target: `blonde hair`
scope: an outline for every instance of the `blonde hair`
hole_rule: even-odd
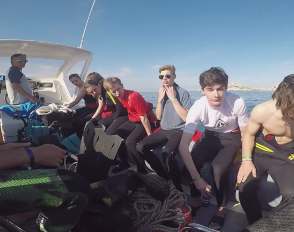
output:
[[[102,84],[102,83],[104,79],[100,74],[96,72],[93,72],[89,74],[88,75],[86,79],[86,82],[90,80],[92,80],[98,83],[98,84]]]
[[[111,77],[107,78],[105,81],[104,79],[103,86],[108,92],[115,84],[119,84],[122,85],[122,83],[120,79],[116,77]]]
[[[172,65],[166,65],[162,66],[159,70],[159,74],[160,73],[163,71],[168,70],[172,71],[172,72],[175,76],[175,71],[176,71],[175,67]]]

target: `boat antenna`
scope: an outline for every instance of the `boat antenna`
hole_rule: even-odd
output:
[[[88,16],[84,30],[81,41],[79,48],[82,48],[83,43],[84,39],[85,33],[89,19],[93,8],[96,1],[97,0],[94,0],[91,8]]]

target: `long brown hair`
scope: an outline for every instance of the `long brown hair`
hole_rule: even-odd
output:
[[[90,87],[91,86],[98,86],[100,84],[101,86],[101,84],[94,80],[87,80],[85,84],[84,85],[85,90],[86,89]]]
[[[89,74],[88,73],[88,77],[87,75],[86,81],[93,80],[98,83],[102,85],[103,83],[104,78],[98,73],[97,72],[93,72]]]
[[[293,120],[294,120],[294,73],[290,75],[286,76],[282,82],[280,83],[275,91],[272,96],[273,99],[276,100],[276,107],[281,110],[283,116],[286,116]]]

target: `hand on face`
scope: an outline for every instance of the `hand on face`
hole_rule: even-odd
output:
[[[166,91],[166,93],[169,99],[173,99],[172,98],[176,97],[176,91],[175,91],[173,86],[169,87],[165,87]]]
[[[158,100],[159,102],[163,101],[164,98],[166,93],[166,89],[167,88],[163,87],[159,89]]]

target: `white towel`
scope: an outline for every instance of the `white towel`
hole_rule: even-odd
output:
[[[47,106],[43,106],[37,109],[36,112],[39,115],[47,115],[52,113],[53,112],[65,112],[63,113],[71,112],[75,113],[77,112],[73,109],[68,108],[62,105],[58,105],[54,103],[52,103]]]

